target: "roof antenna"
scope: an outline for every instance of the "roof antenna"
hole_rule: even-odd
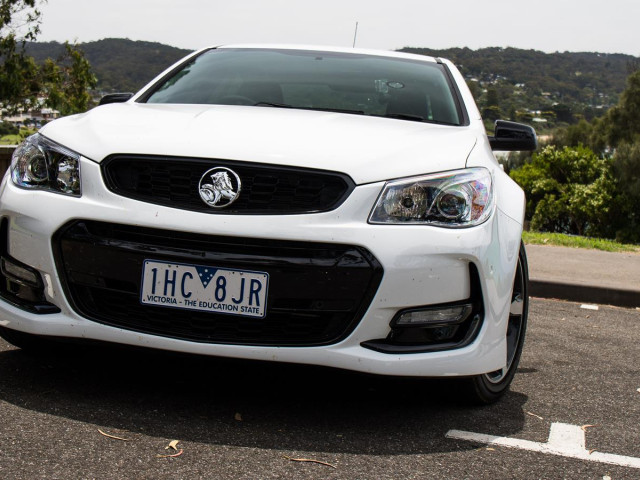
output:
[[[358,22],[356,22],[355,27],[354,37],[353,42],[353,48],[355,48],[357,36],[358,26]]]

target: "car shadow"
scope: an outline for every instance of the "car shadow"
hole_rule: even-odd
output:
[[[317,451],[384,455],[445,452],[478,446],[444,439],[449,428],[512,436],[523,429],[526,395],[511,391],[497,404],[481,407],[468,405],[456,382],[375,376],[319,367],[213,358],[98,346],[94,348],[78,348],[34,356],[17,349],[0,351],[0,399],[25,409],[101,426],[139,434],[213,444],[286,450]]]

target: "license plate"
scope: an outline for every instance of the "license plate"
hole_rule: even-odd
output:
[[[263,318],[266,313],[266,303],[269,277],[268,273],[242,270],[234,270],[209,266],[165,262],[154,260],[144,260],[140,302],[144,304],[235,315]]]

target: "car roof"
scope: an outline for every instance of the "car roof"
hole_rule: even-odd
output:
[[[208,48],[225,49],[261,49],[284,50],[296,50],[319,51],[353,54],[381,56],[395,58],[400,58],[437,63],[439,59],[429,56],[400,52],[396,51],[369,49],[319,45],[292,44],[230,44],[213,46]]]

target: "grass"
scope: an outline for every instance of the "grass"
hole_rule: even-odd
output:
[[[32,128],[28,128],[22,127],[18,134],[5,135],[0,138],[0,145],[17,145],[21,143],[25,138],[34,133],[38,130]]]
[[[0,138],[0,144],[3,145],[18,145],[24,139],[19,135],[5,135]]]
[[[525,231],[523,234],[523,239],[526,244],[533,244],[563,246],[577,248],[581,248],[594,249],[612,252],[636,252],[640,253],[640,246],[620,243],[610,240],[554,233],[535,232]]]

